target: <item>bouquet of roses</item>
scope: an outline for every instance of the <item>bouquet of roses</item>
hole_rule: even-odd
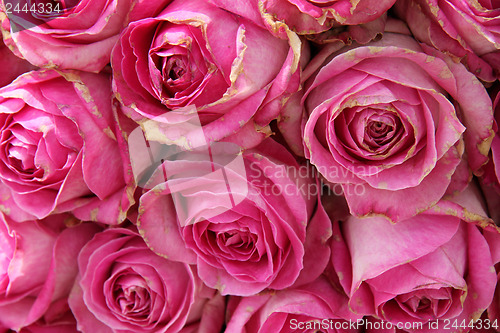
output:
[[[313,332],[500,332],[500,1],[494,0],[84,0],[0,0],[0,312],[0,332],[34,333]]]

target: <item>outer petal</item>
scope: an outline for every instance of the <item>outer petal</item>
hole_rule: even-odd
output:
[[[32,65],[16,56],[4,45],[3,40],[0,43],[0,88],[8,84],[20,75],[28,71],[35,69]]]
[[[473,171],[477,171],[482,165],[486,163],[488,154],[494,134],[493,129],[493,109],[489,98],[482,84],[462,66],[454,62],[449,58],[438,52],[428,47],[423,46],[426,52],[442,59],[445,60],[448,66],[456,79],[457,85],[457,89],[456,94],[450,93],[459,105],[457,112],[462,122],[466,128],[464,135],[469,164]]]
[[[300,288],[294,288],[283,290],[271,295],[267,293],[249,297],[231,299],[228,310],[230,319],[227,325],[227,332],[266,332],[270,331],[281,332],[289,332],[298,328],[299,323],[303,325],[310,321],[320,321],[325,318],[332,324],[332,328],[324,328],[328,332],[355,332],[355,329],[336,330],[334,324],[344,318],[340,309],[346,300],[343,295],[333,288],[323,276],[311,283]],[[353,321],[359,318],[352,314],[347,317]]]
[[[359,219],[353,217],[346,223],[344,233],[352,257],[351,261],[353,265],[353,283],[351,289],[351,293],[355,292],[363,280],[373,278],[389,269],[419,258],[435,250],[449,241],[456,234],[460,221],[457,217],[443,217],[419,215],[411,219],[403,221],[397,224],[392,224],[381,218]],[[383,255],[385,261],[373,260],[374,256],[378,257]],[[351,303],[355,305],[356,299],[351,299]],[[420,241],[425,238],[425,242]]]

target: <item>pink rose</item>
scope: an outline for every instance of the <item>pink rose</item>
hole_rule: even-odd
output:
[[[300,35],[304,35],[308,39],[318,43],[325,43],[340,40],[348,44],[353,40],[362,43],[368,42],[383,32],[387,15],[386,11],[394,4],[395,0],[384,0],[380,1],[364,0],[355,2],[343,0],[325,1],[293,0],[265,0],[261,1],[249,0],[236,1],[224,0],[208,0],[220,7],[252,20],[265,27],[274,34],[285,39],[290,29]]]
[[[31,70],[36,68],[24,60],[14,55],[4,43],[2,39],[0,42],[0,88],[12,82],[16,78],[20,75]]]
[[[500,7],[493,1],[441,0],[403,0],[396,2],[396,11],[400,17],[404,19],[410,28],[413,34],[418,40],[434,47],[445,53],[455,56],[465,64],[472,73],[483,80],[492,81],[500,77]]]
[[[392,323],[395,330],[397,323],[422,323],[421,327],[409,331],[432,332],[437,319],[442,331],[445,319],[449,319],[450,323],[475,320],[492,304],[497,278],[494,266],[500,261],[500,230],[486,217],[478,191],[470,187],[450,201],[441,201],[429,210],[409,219],[393,224],[380,217],[361,219],[352,217],[335,229],[333,238],[339,240],[332,243],[332,264],[346,293],[350,296],[349,306],[355,313],[375,316],[383,321]]]
[[[300,167],[289,152],[270,138],[256,148],[243,152],[241,164],[236,160],[225,165],[231,157],[216,153],[216,146],[212,146],[210,159],[203,160],[196,152],[186,152],[176,155],[174,160],[163,163],[153,175],[148,185],[153,189],[141,196],[139,207],[138,227],[146,242],[153,251],[172,260],[197,264],[199,277],[209,286],[218,289],[222,294],[243,295],[252,295],[267,288],[280,289],[309,282],[321,274],[327,263],[329,254],[327,242],[331,231],[331,223],[320,203],[316,199],[320,188],[311,178],[312,170],[304,166]]]
[[[118,38],[120,31],[130,22],[156,14],[168,4],[170,0],[147,1],[141,0],[93,0],[50,2],[36,2],[36,10],[29,10],[27,15],[15,10],[15,5],[19,3],[22,10],[24,4],[31,8],[32,2],[23,0],[19,1],[5,0],[3,10],[0,10],[0,17],[4,34],[9,35],[5,42],[14,48],[16,55],[24,58],[34,65],[41,67],[64,69],[76,69],[94,72],[99,72],[105,65],[109,63],[111,50]],[[9,15],[4,15],[8,11],[7,4],[12,5]]]
[[[225,305],[223,297],[203,285],[189,265],[168,260],[153,253],[135,231],[125,228],[113,228],[98,234],[81,250],[78,260],[81,276],[75,284],[68,301],[78,323],[78,329],[84,333],[91,332],[105,333],[110,332],[132,333],[149,332],[161,333],[166,332],[219,332],[223,324]]]
[[[291,34],[290,46],[288,42],[274,37],[264,29],[245,19],[199,0],[178,1],[171,3],[159,16],[133,22],[125,29],[112,53],[112,62],[115,92],[124,105],[124,112],[139,123],[166,114],[171,110],[195,105],[206,137],[210,141],[231,141],[245,147],[254,146],[271,134],[269,123],[278,117],[282,104],[290,94],[298,89],[299,63],[301,43],[296,35]],[[175,123],[175,119],[165,118],[167,122]]]
[[[280,127],[298,154],[302,140],[306,155],[328,182],[341,183],[352,214],[359,216],[382,215],[394,222],[413,216],[435,204],[444,194],[450,184],[450,176],[455,173],[455,184],[468,184],[469,172],[465,163],[457,170],[465,147],[470,168],[475,172],[486,162],[492,134],[491,100],[482,84],[460,64],[455,63],[445,56],[428,48],[423,49],[410,37],[403,34],[386,32],[382,40],[362,46],[356,45],[343,48],[341,44],[328,44],[305,70],[305,75],[311,75],[305,83],[306,88],[300,104],[296,95],[285,108]],[[306,115],[300,120],[301,107]],[[390,28],[400,28],[397,24],[391,23]],[[303,141],[299,136],[299,132],[303,132]]]
[[[348,333],[360,332],[362,325],[358,325],[356,320],[361,317],[348,312],[346,305],[347,301],[346,296],[332,287],[326,278],[322,276],[312,283],[298,288],[287,289],[273,293],[265,293],[249,297],[237,297],[231,296],[228,303],[226,333],[237,333],[244,332],[248,333],[287,332],[309,332]],[[350,321],[341,319],[348,317]]]
[[[25,326],[48,319],[61,308],[67,307],[67,298],[78,272],[78,268],[75,260],[81,248],[99,229],[96,224],[81,224],[75,227],[65,228],[64,223],[71,222],[73,218],[68,215],[55,215],[41,221],[31,221],[23,223],[16,223],[0,214],[0,326],[4,326],[17,331]]]
[[[127,177],[125,160],[126,146],[111,106],[111,90],[109,77],[104,75],[70,72],[61,73],[51,70],[26,73],[10,85],[0,89],[0,178],[1,208],[7,215],[19,221],[36,218],[43,218],[54,212],[72,211],[81,220],[97,220],[114,225],[124,220],[126,212],[132,203],[127,185],[130,181]]]

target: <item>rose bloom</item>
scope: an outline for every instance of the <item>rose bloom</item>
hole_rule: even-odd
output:
[[[292,0],[265,0],[261,1],[249,0],[238,1],[222,0],[209,0],[210,2],[237,14],[251,19],[266,27],[274,34],[279,37],[286,38],[288,29],[302,35],[308,39],[318,43],[326,43],[338,40],[350,44],[351,40],[355,40],[361,43],[366,43],[383,32],[387,16],[386,11],[394,4],[395,0],[385,0],[379,1],[363,0],[355,2],[342,0],[326,1]]]
[[[247,147],[254,146],[271,134],[269,123],[278,117],[282,104],[287,97],[298,89],[299,63],[301,43],[296,35],[290,34],[290,43],[273,37],[269,32],[248,20],[199,0],[173,1],[159,16],[133,22],[125,29],[112,53],[112,62],[115,92],[124,105],[124,112],[139,123],[147,119],[153,119],[170,111],[188,106],[196,106],[200,121],[208,141],[226,140]],[[176,123],[173,119],[166,118],[167,122]]]
[[[94,237],[81,251],[78,260],[81,275],[75,284],[68,301],[78,323],[78,328],[82,333],[93,332],[105,333],[110,332],[183,332],[220,332],[223,323],[225,306],[223,297],[203,285],[189,265],[168,260],[157,255],[148,248],[141,237],[134,230],[126,228],[110,228]]]
[[[409,219],[393,224],[383,218],[377,217],[361,219],[352,216],[335,229],[333,238],[337,240],[332,243],[332,264],[346,293],[350,296],[349,306],[355,313],[374,316],[393,325],[400,323],[422,323],[425,332],[428,323],[439,319],[441,329],[444,318],[460,323],[464,320],[467,324],[480,318],[482,313],[492,304],[497,278],[494,266],[500,259],[500,231],[485,214],[480,193],[475,188],[469,187],[450,201],[443,200],[429,210]]]
[[[16,78],[20,75],[36,68],[26,61],[14,55],[10,49],[5,45],[2,38],[0,42],[0,88],[12,82]]]
[[[350,327],[350,322],[340,318],[349,318],[353,323],[361,317],[348,312],[346,305],[347,299],[345,295],[334,288],[324,276],[320,276],[316,281],[298,288],[290,288],[272,293],[265,293],[248,297],[239,297],[231,296],[228,303],[226,333],[235,333],[244,332],[248,333],[287,332],[302,332],[353,333],[362,331]]]
[[[0,177],[1,209],[12,218],[19,221],[36,218],[41,219],[54,212],[72,211],[77,218],[115,224],[124,220],[124,215],[132,203],[127,185],[126,164],[121,154],[126,154],[126,146],[111,107],[111,95],[110,78],[106,75],[71,72],[60,73],[53,70],[44,70],[25,74],[9,85],[0,89]]]
[[[16,331],[30,324],[36,326],[51,318],[67,305],[67,298],[78,272],[78,268],[75,260],[81,248],[99,229],[96,224],[81,224],[75,227],[65,228],[65,223],[71,222],[75,219],[66,214],[51,216],[44,220],[21,223],[14,222],[0,214],[0,327],[9,328]]]
[[[66,69],[77,69],[85,71],[98,72],[109,62],[112,48],[116,42],[120,31],[130,22],[156,14],[168,4],[170,0],[147,1],[139,0],[85,0],[79,1],[35,2],[37,11],[17,12],[14,9],[17,2],[9,1],[12,5],[12,14],[5,15],[6,8],[0,9],[0,19],[2,23],[2,32],[6,38],[5,43],[14,48],[16,55],[39,67]],[[27,2],[30,9],[31,2]]]
[[[422,49],[416,41],[404,34],[386,32],[382,40],[362,46],[356,45],[343,48],[341,43],[328,44],[304,71],[309,75],[301,102],[295,102],[301,96],[294,96],[284,110],[280,126],[291,146],[300,154],[299,147],[303,144],[306,155],[328,182],[341,183],[351,211],[356,216],[381,215],[394,222],[413,216],[433,205],[445,194],[452,174],[456,174],[455,182],[467,184],[469,177],[468,170],[455,173],[464,153],[464,142],[470,168],[475,171],[486,162],[492,135],[492,119],[491,100],[481,83],[460,64],[455,63],[442,54],[427,48]],[[396,21],[390,28],[403,29]],[[298,117],[302,107],[305,113],[303,120]],[[303,140],[298,136],[299,131],[303,133]]]
[[[212,149],[214,163],[197,158],[195,151],[177,155],[174,160],[163,163],[150,179],[151,189],[140,197],[138,227],[147,244],[157,253],[172,260],[197,264],[199,276],[208,286],[218,289],[222,294],[241,295],[252,295],[267,288],[282,289],[311,281],[321,274],[327,263],[329,254],[327,242],[331,232],[331,223],[322,206],[316,199],[319,189],[311,177],[311,170],[299,166],[291,154],[282,146],[269,138],[255,149],[247,150],[241,156],[241,165],[231,168],[218,161],[224,161],[225,157]],[[207,170],[205,175],[199,170]]]
[[[447,54],[453,55],[462,61],[472,73],[483,80],[492,81],[500,77],[500,8],[497,1],[441,0],[403,0],[396,2],[395,8],[397,13],[409,26],[413,34],[418,40],[434,47]]]

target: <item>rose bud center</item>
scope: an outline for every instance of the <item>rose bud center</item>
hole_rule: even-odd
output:
[[[118,279],[114,289],[116,303],[122,315],[128,317],[128,318],[133,317],[137,319],[142,319],[148,316],[150,312],[151,298],[145,283],[142,278],[131,275],[124,275]]]
[[[441,317],[448,312],[452,304],[452,293],[449,288],[441,288],[437,290],[420,290],[416,292],[397,296],[395,300],[404,311],[410,315],[425,320],[433,320]]]
[[[41,178],[44,176],[44,170],[39,167],[36,162],[37,158],[38,144],[42,137],[42,133],[34,132],[29,130],[23,129],[18,126],[14,125],[11,129],[3,133],[2,142],[5,148],[5,153],[8,162],[7,165],[9,169],[23,178],[30,179],[38,177]]]
[[[253,240],[251,236],[247,233],[242,233],[234,230],[227,232],[217,234],[218,243],[226,247],[230,247],[242,253],[245,252],[247,253],[252,250],[253,246]]]
[[[187,65],[187,60],[185,57],[177,56],[172,56],[165,59],[163,59],[163,67],[161,68],[163,80],[165,86],[168,94],[175,93],[175,89],[185,89],[189,85],[191,76],[191,72]]]

